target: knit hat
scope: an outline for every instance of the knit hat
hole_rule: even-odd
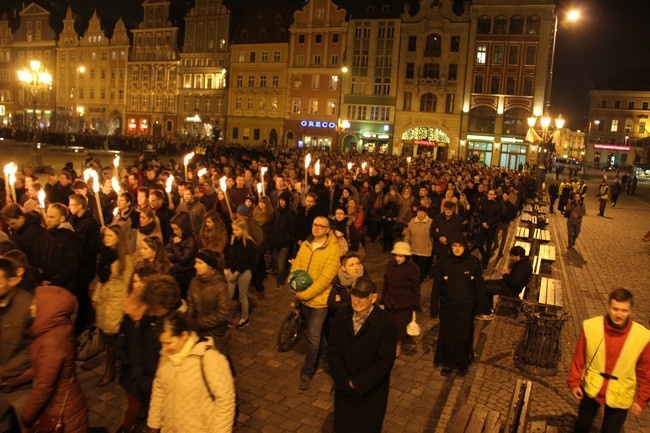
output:
[[[447,238],[447,245],[451,246],[454,243],[460,244],[467,248],[467,242],[465,238],[462,234],[458,233],[452,233],[454,234],[450,234]]]
[[[248,217],[250,214],[250,208],[244,204],[241,204],[237,207],[236,212],[237,214],[241,216]]]
[[[214,269],[218,269],[217,258],[216,254],[213,251],[204,249],[199,251],[194,259],[198,259],[202,261],[212,268]]]
[[[392,254],[396,255],[411,256],[412,254],[410,246],[407,242],[396,242],[391,253]]]
[[[289,207],[291,203],[291,199],[292,197],[290,192],[288,191],[284,191],[278,196],[278,200],[282,199],[283,200],[284,200],[287,207]]]

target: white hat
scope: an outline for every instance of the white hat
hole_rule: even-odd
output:
[[[394,245],[393,249],[391,252],[391,254],[407,256],[411,256],[412,254],[410,246],[407,242],[396,242]]]

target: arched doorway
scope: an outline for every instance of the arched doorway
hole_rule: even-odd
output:
[[[273,146],[276,146],[278,143],[278,135],[276,129],[272,128],[269,135],[269,144]]]

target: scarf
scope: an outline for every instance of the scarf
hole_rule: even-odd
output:
[[[338,273],[339,280],[341,285],[345,287],[350,287],[355,283],[358,278],[364,274],[364,269],[362,264],[361,266],[361,271],[359,275],[357,276],[352,276],[346,273],[346,272],[339,268]]]
[[[139,232],[146,236],[151,236],[155,229],[155,221],[152,221],[152,222],[139,228]]]
[[[103,283],[107,282],[110,276],[111,272],[111,266],[113,262],[117,259],[117,252],[111,248],[104,246],[101,247],[99,261],[97,268],[97,275],[100,282]]]
[[[175,354],[171,354],[163,353],[163,355],[167,357],[174,366],[178,366],[181,365],[182,361],[189,356],[194,347],[199,340],[199,336],[195,332],[191,332],[188,338],[182,348],[179,352]]]

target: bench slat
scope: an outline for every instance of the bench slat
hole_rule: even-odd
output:
[[[464,433],[466,428],[468,424],[473,410],[473,406],[466,403],[461,408],[457,414],[451,428],[450,427],[449,433]]]
[[[484,423],[486,419],[488,414],[488,410],[482,407],[477,407],[475,406],[465,432],[466,433],[481,433],[483,429]]]

